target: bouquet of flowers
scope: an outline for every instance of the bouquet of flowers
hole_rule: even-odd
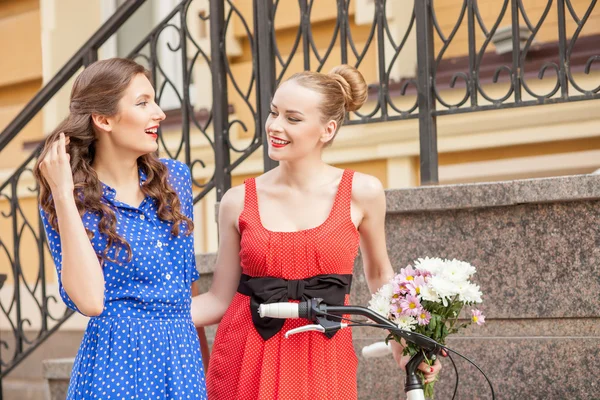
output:
[[[477,309],[471,309],[471,318],[466,322],[459,322],[458,318],[464,306],[469,306],[482,302],[482,294],[478,285],[470,282],[471,276],[476,272],[476,268],[466,262],[436,258],[423,258],[404,268],[387,284],[383,286],[371,298],[369,308],[387,318],[403,329],[413,331],[429,337],[441,344],[445,344],[446,337],[473,323],[483,325],[486,317]],[[414,345],[403,343],[404,347],[404,355],[413,355],[422,350]],[[433,398],[433,382],[424,384],[425,397]],[[391,333],[387,340],[402,340]],[[432,365],[434,361],[426,358],[426,362]]]

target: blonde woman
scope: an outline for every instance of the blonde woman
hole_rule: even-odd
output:
[[[354,261],[360,246],[369,289],[374,292],[394,275],[386,250],[384,226],[386,207],[383,187],[375,177],[327,165],[322,158],[322,150],[333,142],[347,112],[359,109],[367,98],[367,86],[361,74],[353,67],[342,65],[327,73],[303,72],[292,76],[278,88],[272,100],[270,115],[266,122],[270,157],[280,162],[278,167],[227,192],[222,199],[219,216],[220,244],[214,279],[209,291],[193,299],[192,311],[194,323],[200,327],[220,322],[206,379],[209,399],[327,399],[344,400],[357,398],[356,376],[357,360],[352,342],[351,330],[341,330],[331,337],[312,331],[286,340],[283,333],[309,322],[304,320],[261,321],[256,314],[257,302],[297,300],[303,297],[324,297],[328,303],[348,304]],[[435,379],[441,366],[437,361],[433,368],[421,364],[427,380]],[[396,360],[402,365],[401,348],[394,346]],[[268,292],[270,287],[282,287],[286,289]]]

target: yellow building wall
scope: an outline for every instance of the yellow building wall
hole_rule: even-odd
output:
[[[505,3],[508,5],[503,18],[498,26],[500,28],[511,26],[511,1],[503,0],[479,0],[477,3],[481,17],[488,31],[494,26]],[[439,25],[446,38],[448,38],[458,21],[463,2],[454,0],[436,0],[433,5]],[[552,2],[549,11],[539,31],[535,37],[534,43],[546,43],[558,41],[558,19],[557,2]],[[448,58],[466,55],[468,50],[468,21],[466,13],[455,36],[444,53],[444,58]],[[523,2],[525,11],[529,19],[534,26],[539,22],[549,2],[545,0],[528,0]],[[585,28],[580,35],[585,36],[600,33],[600,13],[596,8],[585,24]],[[571,2],[580,19],[583,16],[592,2],[588,0],[572,0]],[[577,25],[567,10],[567,15],[565,19],[567,38],[571,38],[576,29]],[[476,21],[476,38],[477,48],[479,51],[485,40],[485,36]],[[442,48],[443,42],[435,32],[435,48],[436,56]],[[527,26],[521,15],[519,21],[521,26]],[[494,46],[490,43],[486,50],[494,52]]]
[[[570,139],[566,138],[562,140],[547,142],[508,146],[502,146],[485,149],[478,149],[474,151],[459,151],[439,154],[439,161],[440,165],[452,165],[467,162],[473,162],[495,160],[522,157],[575,152],[590,150],[600,150],[600,137],[590,137],[592,138],[574,139]]]
[[[299,5],[297,0],[279,0],[276,12],[276,16],[274,26],[277,31],[291,28],[295,30],[299,23],[301,17]],[[311,23],[314,24],[335,19],[337,15],[337,5],[335,1],[314,1],[312,4]],[[236,0],[234,3],[237,10],[244,18],[251,32],[253,31],[253,19],[246,16],[252,16],[252,0]],[[234,36],[238,38],[246,38],[246,30],[237,16],[234,20]],[[355,9],[352,7],[349,12],[349,16],[353,16]]]
[[[0,133],[6,127],[39,90],[42,85],[42,70],[40,12],[38,0],[5,0],[0,3],[0,52],[3,56],[0,65]],[[14,253],[13,217],[7,218],[0,215],[0,237],[8,252],[0,251],[0,272],[8,274],[9,284],[12,280],[11,265],[11,259],[20,258],[25,278],[28,282],[33,282],[37,277],[39,262],[37,252],[31,249],[37,249],[34,236],[27,227],[20,236],[19,254]],[[4,183],[18,165],[30,154],[22,148],[26,142],[39,139],[42,131],[42,118],[38,114],[0,154],[0,184]],[[24,172],[20,181],[25,184],[18,189],[19,201],[19,208],[16,212],[17,216],[18,232],[26,219],[37,232],[37,203],[35,198],[27,196],[27,187],[34,187],[30,172]],[[7,197],[11,196],[12,187],[8,186],[0,197],[0,213],[10,215],[10,206]],[[55,267],[50,262],[51,271]],[[48,275],[51,281],[54,274]]]
[[[494,172],[495,162],[512,160],[523,167],[521,171],[489,175],[492,179],[592,171],[592,166],[571,167],[568,160],[562,170],[553,167],[543,171],[530,167],[537,157],[552,157],[567,154],[576,158],[578,154],[599,150],[600,122],[594,111],[599,103],[581,102],[577,103],[446,116],[438,118],[438,145],[441,183],[468,182],[486,180],[485,176],[473,175],[473,169]],[[40,28],[39,2],[32,0],[0,2],[0,29],[11,27],[17,30],[0,36],[0,49],[11,52],[15,45],[7,39],[11,37],[24,37],[36,51],[23,55],[28,66],[14,72],[16,64],[0,64],[0,76],[11,81],[0,88],[0,127],[4,126],[39,89],[42,78],[41,31],[51,47],[44,79],[48,79],[96,28],[100,22],[97,13],[85,20],[82,5],[76,0],[61,0],[53,20],[54,27]],[[326,161],[343,168],[350,168],[376,176],[388,188],[416,186],[419,181],[419,161],[418,124],[416,119],[389,123],[345,126],[333,146],[324,153]],[[58,111],[64,112],[67,94],[62,94],[54,105],[47,107],[49,117],[37,117],[0,157],[0,170],[14,168],[24,156],[22,145],[24,140],[38,139],[58,118]],[[296,36],[300,17],[297,0],[280,0],[276,16],[277,44],[283,58],[287,59]],[[237,16],[231,20],[234,38],[239,48],[229,59],[232,72],[245,93],[251,78],[252,64],[250,47],[245,30]],[[311,19],[311,30],[317,50],[323,55],[331,39],[337,13],[335,1],[314,1]],[[199,217],[197,251],[214,251],[217,242],[214,221],[215,196],[213,191],[195,207]],[[241,148],[245,147],[254,134],[254,123],[247,105],[229,81],[229,101],[235,110],[230,120],[239,119],[248,125],[248,133],[235,123],[229,135]],[[365,44],[371,27],[365,20],[363,7],[369,1],[354,1],[350,10],[350,28],[359,52]],[[196,167],[195,176],[205,181],[212,176],[214,156],[206,141],[196,131],[192,136],[192,158],[199,158],[206,162],[206,169]],[[448,35],[457,20],[462,2],[451,0],[435,0],[436,15],[444,33]],[[231,184],[238,185],[246,178],[262,172],[262,148],[234,171]],[[468,47],[466,16],[444,59],[466,55]],[[557,37],[556,4],[553,4],[547,19],[536,39],[536,43],[555,42]],[[368,82],[377,82],[376,39],[359,68]],[[495,21],[504,1],[478,0],[479,8],[488,30]],[[530,0],[524,5],[533,23],[537,23],[547,0]],[[596,8],[581,35],[600,34],[600,11]],[[234,4],[252,29],[252,0],[236,0]],[[303,69],[301,44],[284,77]],[[552,78],[541,82],[529,77],[528,83],[542,94],[553,86]],[[171,132],[163,132],[168,148],[178,148],[179,132],[175,129]],[[443,90],[441,95],[450,102],[461,99],[464,89]],[[322,71],[326,72],[338,63],[340,50],[336,45]],[[572,0],[573,5],[581,18],[590,2],[586,0]],[[589,86],[599,78],[597,73],[590,76],[576,75],[575,79]],[[502,85],[488,85],[483,88],[493,96],[503,95]],[[416,97],[393,98],[400,107],[409,107]],[[567,15],[567,36],[571,36],[575,28],[571,18]],[[256,110],[254,88],[249,97],[250,105]],[[100,3],[96,0],[87,3],[88,8],[97,9]],[[508,10],[501,27],[510,24],[510,14]],[[481,45],[484,37],[478,27],[477,45]],[[37,26],[19,31],[24,25],[33,24],[37,17]],[[362,111],[369,112],[374,106],[372,100]],[[68,34],[58,29],[69,22]],[[316,68],[318,59],[312,56],[311,67]],[[6,229],[0,224],[0,232],[4,238]],[[350,63],[356,61],[350,51]],[[442,43],[437,38],[436,51]],[[282,67],[276,62],[277,74]],[[212,125],[207,133],[212,136]],[[238,156],[232,153],[232,162]],[[200,80],[196,85],[204,87]],[[73,35],[73,29],[80,33]]]
[[[41,61],[40,16],[38,8],[34,8],[35,2],[27,1],[17,9],[14,5],[13,13],[0,14],[0,49],[3,55],[0,67],[0,85],[5,86],[39,78],[42,72]],[[31,7],[23,7],[27,4]]]
[[[5,128],[42,86],[41,42],[39,1],[27,0],[5,0],[0,3],[0,52],[3,56],[0,65],[0,132]],[[42,122],[40,118],[34,118],[16,138],[2,152],[0,158],[0,170],[18,165],[24,160],[27,155],[23,150],[23,144],[27,141],[39,138]]]
[[[99,10],[99,0],[81,2],[77,0],[60,0],[50,2],[46,0],[2,0],[0,4],[0,54],[5,55],[0,64],[0,132],[5,128],[42,87],[43,81],[48,81],[98,28],[101,22],[100,14],[91,10]],[[57,124],[68,111],[68,99],[71,85],[67,84],[43,110],[37,114],[0,154],[0,185],[5,182],[30,154],[31,150],[23,148],[26,143],[38,141]],[[34,187],[35,183],[30,172],[25,172],[20,179],[18,187],[19,206],[17,222],[20,228],[23,222],[21,212],[37,233],[38,212],[37,200],[28,189]],[[21,267],[27,281],[31,282],[37,278],[39,262],[37,252],[30,250],[38,248],[34,237],[26,227],[19,244]],[[0,250],[0,272],[5,273],[10,270],[9,256],[14,260],[17,256],[13,251],[13,217],[5,218],[0,216],[0,239],[8,247],[9,255]],[[7,214],[10,207],[7,197],[11,196],[12,186],[7,186],[0,197],[0,210]],[[46,250],[47,282],[56,282],[55,266]],[[13,273],[9,273],[9,284]]]

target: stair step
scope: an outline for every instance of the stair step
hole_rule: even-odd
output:
[[[43,374],[44,378],[48,379],[52,379],[59,380],[63,379],[69,380],[71,372],[74,362],[74,358],[61,358],[59,359],[52,359],[43,361]]]
[[[48,381],[49,400],[62,400],[66,398],[69,384],[70,376],[74,361],[74,358],[62,358],[58,359],[43,360],[43,375]]]
[[[3,397],[2,395],[2,400],[47,400],[47,387],[45,381],[42,379],[18,379],[7,377],[2,380]]]

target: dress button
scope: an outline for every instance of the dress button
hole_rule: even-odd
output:
[[[143,220],[145,220],[145,216],[144,215],[140,215],[140,219]]]
[[[162,243],[159,241],[157,241],[156,246],[156,247],[161,248],[162,247]]]
[[[165,276],[166,279],[169,280],[171,279],[171,275],[167,273]]]

